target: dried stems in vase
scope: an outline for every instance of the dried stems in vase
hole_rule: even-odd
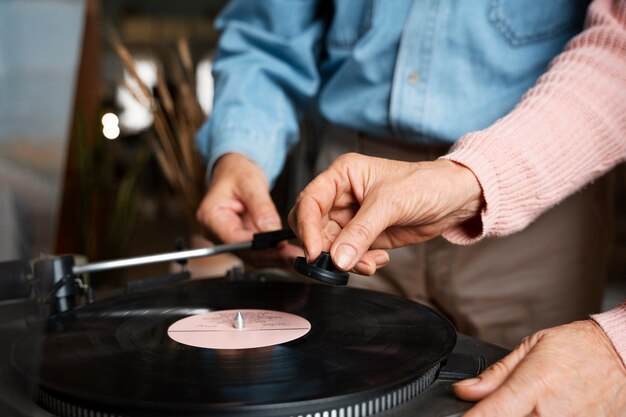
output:
[[[135,63],[129,51],[114,31],[109,31],[111,43],[118,57],[138,87],[134,88],[126,84],[123,85],[137,101],[145,106],[153,114],[155,139],[151,141],[151,146],[160,167],[167,181],[181,199],[191,230],[199,228],[194,215],[203,195],[204,179],[204,167],[194,145],[194,135],[201,125],[205,117],[195,94],[195,77],[192,59],[187,40],[180,38],[177,44],[177,58],[182,69],[182,78],[176,82],[174,94],[169,89],[161,66],[157,66],[157,79],[155,91],[151,90],[140,77]]]

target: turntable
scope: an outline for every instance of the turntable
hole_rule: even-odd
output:
[[[73,257],[54,257],[35,262],[31,275],[29,263],[5,263],[0,278],[4,292],[28,299],[0,303],[0,355],[0,409],[2,416],[69,417],[203,416],[326,417],[457,416],[472,405],[458,400],[451,391],[452,382],[474,376],[507,352],[500,348],[457,333],[447,319],[425,306],[390,295],[340,286],[318,285],[305,278],[296,280],[269,272],[244,272],[235,269],[223,278],[187,281],[184,273],[130,285],[125,293],[93,302],[93,292],[79,279],[83,272],[208,254],[181,252],[80,266],[73,265]],[[225,246],[210,248],[209,254],[242,248]],[[263,247],[285,238],[280,234],[266,238]],[[75,303],[81,294],[85,304]],[[245,248],[260,246],[251,242]]]

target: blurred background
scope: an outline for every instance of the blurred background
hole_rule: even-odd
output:
[[[193,135],[211,111],[212,93],[211,59],[217,36],[212,23],[225,1],[213,0],[154,1],[150,0],[3,0],[0,4],[0,168],[2,176],[0,191],[0,260],[35,257],[44,254],[72,253],[85,255],[91,261],[173,250],[176,238],[183,238],[188,244],[201,233],[194,220],[195,208],[204,190],[204,168],[194,148]],[[116,285],[128,279],[124,270],[92,278]],[[158,274],[168,269],[168,265],[156,265],[131,272],[142,276]]]
[[[0,260],[33,258],[45,254],[78,253],[93,261],[175,250],[175,241],[181,237],[188,246],[207,245],[193,215],[204,190],[204,168],[192,144],[195,132],[211,111],[213,84],[211,73],[212,55],[218,38],[212,22],[227,0],[1,0],[0,5]],[[610,289],[607,293],[607,305],[616,305],[626,292],[626,173],[622,165],[615,174],[615,206],[617,214]],[[295,194],[306,179],[297,168],[307,150],[296,149],[273,194],[280,211],[286,213]],[[134,279],[167,273],[172,265],[155,265],[92,276],[93,285],[114,285]],[[219,275],[241,261],[229,255],[196,266],[195,275]]]

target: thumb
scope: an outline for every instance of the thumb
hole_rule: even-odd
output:
[[[331,257],[338,268],[345,271],[351,270],[369,249],[378,236],[386,229],[387,223],[380,207],[365,202],[351,220],[345,225],[332,244],[330,251]]]
[[[252,181],[247,181],[242,191],[241,197],[252,220],[257,229],[261,231],[273,231],[281,228],[281,221],[275,206],[266,187],[261,184],[256,184]]]
[[[526,338],[510,353],[502,359],[483,371],[479,377],[463,380],[453,385],[454,392],[460,398],[467,401],[478,401],[486,397],[499,388],[519,364],[536,344],[537,338],[533,336]]]

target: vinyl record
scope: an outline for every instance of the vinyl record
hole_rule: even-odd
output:
[[[407,386],[405,397],[417,390],[415,381],[427,376],[431,383],[440,363],[454,347],[456,334],[451,324],[435,312],[419,304],[385,294],[351,288],[278,282],[257,283],[202,280],[97,302],[50,321],[46,334],[25,338],[15,345],[12,354],[13,364],[36,388],[44,405],[61,415],[144,416],[296,416],[326,410],[342,410],[355,404],[364,406],[362,416],[370,415],[395,399],[395,389]],[[264,347],[199,347],[175,340],[176,331],[209,335],[218,331],[214,341],[229,337],[245,342],[251,335],[270,331],[277,338]],[[243,311],[243,324],[235,321],[236,313]],[[284,341],[280,339],[287,330],[295,332]],[[202,344],[207,338],[200,336],[190,339]]]

